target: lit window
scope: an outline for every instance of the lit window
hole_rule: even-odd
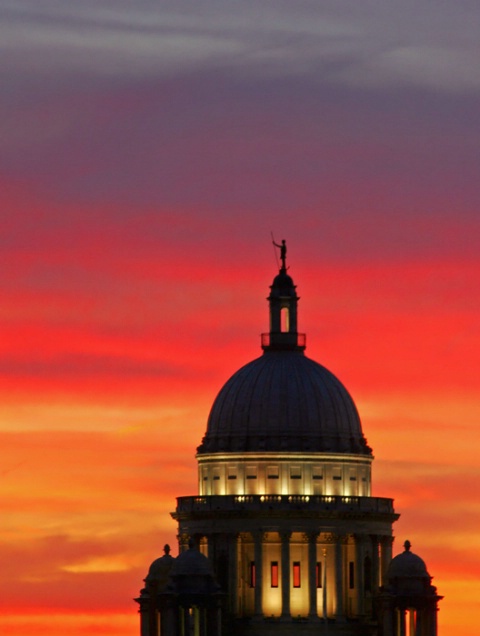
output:
[[[267,469],[267,473],[268,479],[279,479],[279,470],[278,466],[268,466]]]
[[[271,564],[271,586],[272,588],[276,588],[278,587],[279,575],[279,571],[278,562],[276,561],[272,561]]]
[[[293,587],[296,588],[300,588],[301,586],[301,571],[300,562],[293,562]]]
[[[257,477],[257,470],[255,466],[247,466],[246,471],[246,479],[256,479]]]
[[[317,561],[316,566],[316,587],[318,588],[322,588],[322,563]]]
[[[290,478],[293,479],[301,479],[301,470],[300,466],[292,466],[290,469]]]
[[[281,309],[280,315],[281,323],[281,332],[288,332],[289,330],[289,311],[288,307],[284,307],[282,308]]]
[[[251,560],[249,567],[249,581],[250,587],[254,588],[256,584],[256,569],[255,562]]]
[[[354,572],[354,563],[355,562],[351,561],[349,563],[349,589],[354,589],[355,585],[354,578],[355,573]]]

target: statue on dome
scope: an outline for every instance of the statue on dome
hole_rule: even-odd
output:
[[[286,256],[287,250],[286,243],[285,239],[283,239],[281,244],[277,244],[273,238],[273,235],[272,238],[272,242],[274,246],[280,249],[280,258],[282,262],[282,270],[286,271]]]

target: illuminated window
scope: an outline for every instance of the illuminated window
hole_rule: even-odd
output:
[[[316,566],[316,587],[318,588],[322,588],[322,563],[317,561]]]
[[[288,332],[289,330],[289,311],[288,307],[283,307],[280,312],[281,332]]]
[[[290,478],[293,479],[301,479],[301,467],[299,466],[292,466],[290,469]]]
[[[300,562],[295,561],[297,562],[293,562],[293,587],[296,588],[300,588],[301,586],[301,571]]]
[[[254,466],[247,466],[246,471],[246,479],[256,479],[257,477],[257,468]]]
[[[250,587],[254,588],[256,584],[256,569],[255,562],[251,561],[249,565],[249,583]]]
[[[279,470],[278,466],[268,466],[267,469],[267,473],[268,479],[279,479]]]
[[[354,589],[355,585],[354,578],[354,563],[355,562],[351,561],[349,563],[349,589]]]
[[[272,588],[276,588],[278,587],[279,575],[279,571],[278,562],[276,561],[272,561],[271,564],[271,586]]]

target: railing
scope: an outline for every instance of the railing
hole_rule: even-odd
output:
[[[293,333],[285,332],[273,333],[269,332],[261,334],[261,345],[263,349],[290,349],[295,348],[304,349],[306,346],[306,333]]]
[[[351,496],[308,495],[214,495],[213,496],[177,497],[177,513],[221,511],[241,511],[293,510],[324,511],[353,512],[386,513],[394,513],[393,500],[388,498]]]

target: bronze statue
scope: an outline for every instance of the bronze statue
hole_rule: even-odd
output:
[[[272,238],[272,242],[274,246],[280,249],[280,258],[282,262],[282,270],[286,270],[286,256],[287,250],[286,243],[285,239],[283,239],[281,244],[277,244]]]

